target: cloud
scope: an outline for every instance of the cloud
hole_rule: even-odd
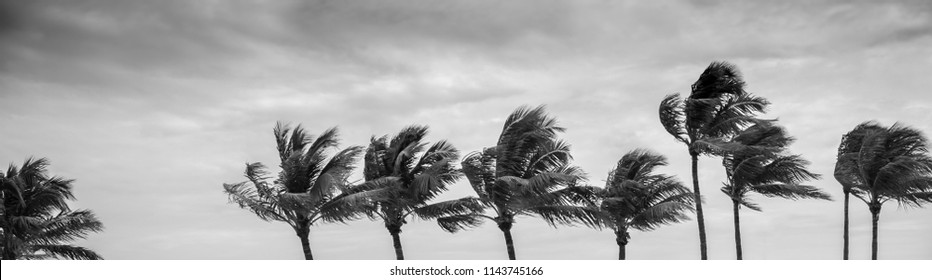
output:
[[[662,170],[688,182],[690,170],[685,148],[666,134],[656,117],[657,103],[666,94],[686,91],[708,62],[726,59],[742,69],[750,91],[774,102],[768,117],[778,118],[798,140],[791,149],[813,161],[813,171],[830,175],[840,135],[864,120],[876,119],[886,124],[900,121],[931,132],[927,73],[931,72],[932,6],[928,1],[792,1],[770,2],[728,1],[196,1],[0,1],[0,130],[11,133],[0,137],[0,160],[16,161],[30,155],[51,157],[55,174],[78,179],[78,205],[96,210],[108,226],[107,232],[86,242],[113,258],[296,258],[293,236],[284,225],[263,223],[224,201],[220,183],[241,182],[243,163],[259,161],[276,166],[271,127],[278,120],[304,124],[312,132],[339,125],[344,146],[365,144],[371,135],[393,134],[410,123],[431,125],[431,141],[447,139],[465,153],[493,145],[505,117],[517,106],[544,104],[568,131],[561,136],[572,144],[575,159],[597,186],[625,151],[646,147],[668,156],[672,164]],[[795,251],[778,249],[794,241],[770,232],[788,229],[790,237],[836,238],[824,233],[837,222],[839,202],[799,203],[759,198],[766,212],[748,216],[749,247],[749,258],[806,258]],[[608,233],[577,228],[553,230],[538,220],[524,220],[515,234],[525,258],[603,258],[615,255]],[[425,244],[409,243],[418,258],[499,258],[500,233],[490,226],[453,236],[439,231],[433,223],[425,222],[406,225],[404,238],[424,235]],[[315,227],[314,246],[333,259],[354,258],[393,256],[384,230],[375,221]],[[715,258],[728,258],[731,221],[729,200],[715,190],[724,177],[719,161],[705,157],[699,164]],[[632,258],[694,258],[695,223],[687,223],[637,235],[630,250]],[[883,234],[911,241],[929,231],[928,226],[903,226],[930,216],[926,210],[899,212],[891,208],[882,217],[897,228]],[[891,258],[929,258],[903,243],[889,243]],[[834,258],[833,246],[806,243],[818,258]],[[814,183],[840,198],[840,187],[829,178]],[[454,187],[448,198],[473,194],[464,181]],[[536,243],[561,240],[588,240],[537,248]],[[441,240],[452,243],[440,253],[430,249]],[[867,222],[862,213],[852,216],[856,225]],[[464,250],[461,244],[474,244],[483,250]],[[342,240],[349,233],[362,242]],[[180,248],[204,249],[181,253]]]

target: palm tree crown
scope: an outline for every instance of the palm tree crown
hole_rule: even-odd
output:
[[[0,198],[3,202],[2,212],[0,212],[0,232],[2,259],[46,259],[50,258],[65,259],[98,260],[103,257],[88,248],[67,244],[85,237],[90,233],[103,231],[103,225],[90,210],[73,210],[67,205],[67,200],[74,200],[72,180],[59,177],[49,177],[47,169],[49,162],[46,158],[37,159],[29,158],[19,168],[11,164],[5,175],[0,171]]]
[[[583,204],[587,200],[586,193],[580,188],[571,186],[577,181],[585,178],[582,170],[570,164],[571,157],[568,144],[556,139],[556,134],[565,130],[558,126],[555,119],[546,114],[545,107],[541,106],[535,108],[521,107],[514,111],[506,120],[496,146],[469,154],[462,162],[463,171],[478,197],[471,198],[481,203],[482,209],[491,210],[493,216],[486,215],[482,212],[465,213],[438,218],[439,225],[446,230],[452,232],[465,228],[478,226],[486,219],[494,221],[505,235],[507,251],[510,259],[516,258],[510,231],[517,215],[538,216],[551,225],[581,223],[591,226],[598,226],[597,212]]]
[[[791,199],[809,198],[830,200],[830,196],[814,186],[804,185],[803,182],[819,179],[820,175],[812,173],[805,168],[810,163],[799,155],[788,155],[782,154],[786,147],[795,140],[788,136],[783,128],[770,124],[757,124],[745,130],[732,140],[746,147],[737,151],[727,153],[723,158],[723,163],[728,181],[721,190],[735,202],[741,205],[756,211],[761,211],[758,205],[750,201],[748,194],[753,192],[769,197],[779,197]]]
[[[408,126],[392,137],[385,136],[377,138],[373,137],[366,152],[364,174],[366,182],[348,190],[347,200],[356,205],[356,209],[372,218],[381,218],[393,239],[397,259],[404,259],[399,234],[408,217],[413,216],[423,219],[434,219],[444,215],[464,213],[478,208],[478,204],[472,199],[459,199],[429,204],[429,201],[448,189],[462,174],[453,166],[459,158],[459,151],[444,139],[428,147],[429,143],[425,141],[428,131],[428,126]]]
[[[804,198],[831,200],[830,196],[813,186],[803,184],[808,181],[817,179],[821,176],[805,169],[810,163],[799,155],[785,155],[785,149],[794,141],[783,128],[767,122],[763,122],[754,125],[742,131],[733,139],[731,144],[741,148],[726,153],[723,157],[723,162],[726,172],[727,181],[721,189],[733,201],[733,207],[736,253],[737,260],[743,259],[743,255],[741,239],[739,211],[741,206],[757,211],[761,211],[760,207],[751,201],[748,195],[753,192],[769,197],[780,197],[794,200]]]
[[[667,165],[667,161],[664,156],[640,149],[625,154],[618,162],[616,167],[609,173],[605,188],[596,190],[597,204],[600,211],[601,222],[607,227],[613,229],[616,235],[616,242],[619,247],[619,259],[625,259],[625,247],[628,243],[630,236],[628,229],[634,229],[642,231],[650,231],[662,225],[688,220],[687,211],[693,211],[694,195],[679,181],[675,177],[656,173],[656,168]]]
[[[313,259],[308,237],[310,227],[319,221],[328,222],[344,222],[357,217],[342,200],[343,195],[337,192],[344,187],[357,159],[362,152],[362,147],[354,146],[341,150],[328,159],[327,153],[339,144],[337,128],[328,129],[318,137],[311,135],[299,125],[293,129],[286,124],[279,122],[273,130],[279,154],[281,171],[271,183],[268,170],[262,163],[247,163],[245,174],[248,181],[234,184],[224,184],[224,189],[231,201],[254,213],[262,220],[284,222],[293,228],[301,241],[306,260]]]
[[[921,207],[923,203],[932,202],[932,158],[929,154],[928,141],[920,131],[897,123],[889,127],[885,127],[875,122],[867,122],[861,124],[843,137],[836,166],[835,176],[850,193],[866,203],[872,215],[872,259],[877,259],[878,251],[877,237],[880,209],[885,202],[893,200],[907,206]]]

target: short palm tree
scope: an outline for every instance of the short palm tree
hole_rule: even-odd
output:
[[[429,127],[416,125],[404,128],[390,139],[386,136],[377,138],[373,137],[365,155],[364,175],[366,182],[348,190],[346,199],[352,201],[357,210],[373,218],[380,218],[391,235],[397,259],[402,261],[404,257],[400,236],[403,225],[407,223],[408,217],[413,216],[423,219],[435,219],[445,215],[465,213],[481,208],[474,199],[458,199],[429,204],[431,200],[449,188],[462,174],[453,166],[459,158],[459,151],[446,141],[440,141],[428,147],[429,143],[425,141]]]
[[[766,99],[754,96],[744,90],[745,83],[735,66],[726,62],[714,62],[709,65],[692,86],[690,95],[685,99],[681,99],[678,93],[666,96],[660,104],[659,112],[660,120],[665,129],[679,142],[685,144],[691,157],[692,167],[692,179],[699,233],[701,259],[708,259],[705,225],[698,176],[698,156],[705,154],[714,154],[725,148],[718,145],[747,125],[757,122],[756,115],[764,112],[769,103]]]
[[[757,211],[761,211],[760,207],[749,199],[748,195],[753,192],[769,197],[779,197],[793,200],[803,198],[831,200],[830,196],[815,187],[802,184],[810,180],[819,179],[820,175],[812,173],[805,168],[810,163],[798,155],[784,155],[785,148],[794,141],[783,128],[772,124],[763,123],[752,126],[741,132],[732,140],[745,148],[724,154],[723,164],[726,171],[727,181],[721,190],[733,201],[733,209],[736,255],[738,260],[743,259],[743,255],[740,230],[740,220],[739,211],[741,206]]]
[[[932,158],[929,154],[928,141],[920,131],[897,123],[889,127],[884,127],[872,121],[857,126],[849,135],[854,135],[845,146],[860,146],[840,156],[836,173],[840,173],[845,183],[852,186],[852,194],[867,204],[872,217],[872,259],[876,260],[878,256],[878,239],[879,216],[883,203],[893,200],[907,206],[921,207],[923,203],[932,202]],[[860,145],[856,145],[859,139]]]
[[[558,126],[555,119],[547,115],[544,106],[534,108],[520,107],[507,118],[496,146],[469,154],[462,162],[463,171],[478,197],[466,198],[478,201],[483,210],[443,216],[437,223],[444,229],[451,232],[470,227],[478,226],[487,219],[495,222],[503,233],[509,259],[514,260],[516,256],[511,230],[517,215],[538,216],[551,225],[581,223],[594,227],[598,227],[598,211],[586,204],[591,199],[583,188],[573,186],[576,181],[583,179],[584,174],[578,167],[570,165],[571,155],[567,143],[556,139],[556,134],[565,129]],[[493,216],[485,215],[486,210],[491,210]]]
[[[683,184],[672,176],[656,173],[656,168],[667,165],[667,161],[664,156],[640,149],[625,154],[609,174],[605,188],[595,190],[597,205],[600,211],[601,221],[604,226],[614,230],[616,237],[616,242],[619,247],[619,260],[624,260],[626,256],[626,246],[630,238],[629,229],[634,229],[642,231],[650,231],[662,225],[680,222],[689,219],[685,212],[693,211],[694,203],[694,196]]]
[[[851,162],[857,155],[862,145],[865,135],[876,133],[885,129],[885,128],[874,122],[866,122],[859,125],[843,136],[839,146],[834,173],[835,179],[842,185],[844,197],[843,254],[843,260],[849,260],[849,199],[852,192],[859,192],[861,188],[857,187],[864,184],[856,174],[858,172],[848,172],[846,165],[853,164],[857,162]]]
[[[328,129],[315,138],[299,125],[293,129],[286,124],[278,122],[273,131],[279,153],[281,171],[273,182],[269,182],[269,173],[263,163],[247,163],[245,174],[248,181],[234,184],[224,184],[224,189],[231,201],[252,212],[264,221],[278,221],[286,223],[291,226],[300,240],[305,258],[309,261],[313,259],[309,241],[310,227],[319,222],[343,222],[356,218],[356,214],[348,209],[338,191],[346,186],[347,179],[354,167],[354,163],[362,152],[363,147],[353,146],[337,152],[328,159],[328,152],[339,144],[337,128]]]
[[[90,210],[73,210],[67,205],[67,200],[74,200],[72,180],[59,177],[49,177],[47,169],[49,162],[46,158],[37,159],[29,158],[19,168],[11,164],[5,175],[0,171],[0,198],[3,204],[0,222],[0,252],[3,260],[22,259],[46,259],[50,258],[61,259],[98,260],[103,257],[88,248],[67,244],[85,237],[90,233],[103,231],[103,225]]]

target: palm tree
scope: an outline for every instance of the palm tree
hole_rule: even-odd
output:
[[[850,150],[839,157],[837,172],[846,184],[851,185],[853,195],[866,203],[872,216],[872,259],[876,260],[878,253],[878,230],[879,216],[883,203],[894,200],[905,206],[921,207],[923,203],[932,202],[932,158],[929,154],[928,141],[920,131],[897,123],[889,127],[884,127],[874,122],[865,122],[849,132],[848,142],[845,146],[860,146],[845,149]]]
[[[100,255],[90,249],[68,244],[79,239],[84,239],[90,233],[103,231],[103,225],[90,210],[72,210],[68,205],[67,200],[74,200],[72,180],[55,176],[51,177],[47,174],[48,160],[44,158],[37,159],[27,158],[20,168],[11,163],[5,175],[0,171],[0,198],[3,204],[0,222],[0,255],[2,260],[23,259],[46,259],[51,258],[62,259],[97,260],[103,259]]]
[[[858,186],[864,184],[854,172],[846,172],[845,162],[850,162],[860,149],[865,135],[878,132],[886,129],[875,122],[866,122],[857,126],[851,131],[843,136],[839,146],[836,163],[834,171],[834,177],[843,186],[844,200],[843,258],[845,260],[849,260],[849,200],[851,192],[860,192]]]
[[[402,228],[410,215],[426,220],[437,218],[444,215],[459,214],[481,209],[475,199],[460,199],[428,204],[429,201],[448,189],[462,174],[453,166],[460,156],[456,148],[443,139],[424,150],[430,144],[424,140],[428,133],[428,127],[415,125],[404,128],[389,140],[388,136],[377,138],[373,137],[365,155],[364,175],[366,182],[349,190],[346,198],[361,212],[366,214],[371,218],[381,218],[392,238],[397,260],[404,260],[404,255],[400,235]]]
[[[594,190],[603,225],[614,230],[616,237],[616,242],[619,247],[619,260],[625,260],[625,248],[630,238],[628,230],[630,228],[642,231],[650,231],[662,225],[680,222],[689,219],[685,212],[693,211],[694,197],[687,187],[672,176],[655,173],[657,167],[666,166],[668,162],[664,156],[645,150],[637,150],[627,153],[618,161],[617,166],[609,173],[605,189]]]
[[[509,258],[514,261],[516,257],[511,230],[517,215],[539,216],[552,226],[581,222],[587,226],[598,227],[598,212],[587,204],[591,202],[585,189],[574,186],[575,182],[584,178],[584,174],[578,167],[570,165],[571,158],[568,144],[556,139],[556,133],[565,130],[557,125],[556,120],[546,114],[544,106],[530,108],[522,106],[513,112],[506,120],[496,146],[469,154],[462,162],[463,171],[478,197],[465,198],[480,203],[482,211],[466,212],[439,218],[438,223],[444,230],[455,232],[461,229],[478,226],[487,219],[495,222],[503,233]],[[485,210],[492,210],[494,217],[485,215]]]
[[[699,231],[701,259],[707,260],[707,244],[701,195],[698,178],[698,155],[709,154],[725,148],[718,145],[724,143],[723,139],[733,135],[745,126],[757,122],[755,115],[764,112],[769,102],[763,98],[753,96],[744,90],[744,82],[736,67],[728,62],[712,62],[691,87],[691,94],[684,100],[677,94],[667,95],[661,103],[659,110],[660,121],[664,127],[677,141],[685,144],[691,157],[693,189],[696,203],[696,211]]]
[[[305,259],[312,261],[313,257],[309,242],[310,227],[319,222],[344,222],[357,217],[343,201],[344,194],[337,194],[337,191],[344,187],[356,160],[362,152],[362,146],[353,146],[340,151],[328,159],[327,151],[333,149],[339,144],[337,128],[326,129],[320,136],[314,137],[299,125],[293,129],[288,125],[279,121],[273,131],[279,153],[281,170],[274,181],[269,182],[269,173],[263,163],[247,163],[245,174],[248,181],[234,184],[224,184],[224,189],[231,201],[254,213],[262,220],[284,222],[293,228],[301,242]]]
[[[780,197],[794,200],[804,198],[831,200],[830,196],[813,186],[802,184],[810,180],[819,179],[820,175],[812,173],[805,168],[810,163],[798,155],[783,155],[784,149],[794,141],[783,128],[771,124],[763,123],[749,127],[732,140],[746,147],[739,150],[725,154],[723,162],[728,180],[721,190],[732,199],[733,205],[736,256],[738,260],[743,259],[742,252],[739,211],[741,206],[757,211],[761,211],[760,207],[748,198],[748,193],[757,193],[769,197]]]

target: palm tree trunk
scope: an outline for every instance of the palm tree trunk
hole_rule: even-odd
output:
[[[702,202],[699,185],[698,172],[698,154],[691,151],[691,166],[694,191],[693,189],[694,195],[699,232],[701,260],[706,260],[708,259],[705,227],[702,206]]]
[[[849,260],[849,198],[850,194],[847,190],[844,193],[845,198],[844,201],[844,227],[843,238],[844,242],[843,247],[843,260]]]
[[[872,216],[872,260],[877,260],[878,254],[878,226],[880,210],[881,208],[879,204],[870,205],[870,209]]]
[[[11,241],[12,236],[9,234],[3,234],[2,247],[0,247],[0,260],[12,260],[16,259],[16,255]]]
[[[733,201],[734,228],[735,233],[736,255],[737,260],[743,260],[742,249],[742,245],[740,231],[740,226],[739,211],[740,207],[738,201]]]
[[[616,231],[616,242],[619,247],[619,260],[625,260],[626,258],[626,245],[628,242],[627,238],[627,233],[622,231]]]
[[[11,244],[8,239],[10,237],[8,237],[3,241],[4,243],[2,249],[2,253],[0,253],[0,260],[13,260],[17,259],[17,256],[13,247],[14,246],[10,246]]]
[[[392,225],[387,227],[392,237],[393,243],[394,248],[397,260],[404,260],[404,256],[400,238],[401,226],[397,225]]]
[[[313,257],[309,242],[309,229],[305,228],[300,229],[296,230],[297,235],[299,238],[301,242],[304,255],[306,260],[313,260]]]
[[[626,245],[624,244],[620,244],[619,247],[619,260],[625,260],[626,258]]]
[[[507,252],[510,260],[516,260],[515,247],[514,249],[513,239],[510,230],[512,226],[512,223],[504,222],[506,223],[499,223],[498,226],[502,231],[504,235],[506,246]]]

